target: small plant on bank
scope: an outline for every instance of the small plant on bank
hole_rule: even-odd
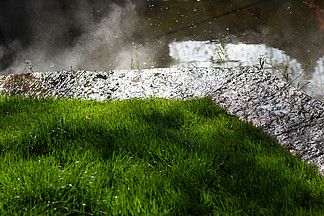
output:
[[[197,67],[194,63],[190,63],[190,64],[193,68],[197,68]]]
[[[227,69],[228,67],[228,63],[227,65],[228,57],[228,51],[227,53],[228,48],[226,46],[227,41],[228,43],[229,37],[225,37],[220,40],[220,47],[217,47],[220,49],[217,51],[218,57],[218,61],[225,65],[226,64]]]
[[[156,66],[156,61],[155,61],[151,58],[150,58],[142,65],[146,64],[144,65],[148,64],[149,66],[151,64],[150,68],[152,69],[156,68],[155,64]],[[145,65],[144,67],[143,65],[143,69],[146,69]]]
[[[303,71],[293,79],[290,78],[288,72],[289,67],[288,65],[284,65],[284,70],[282,70],[279,68],[275,66],[271,63],[267,62],[266,57],[262,56],[264,55],[259,55],[258,62],[259,60],[259,65],[261,70],[264,70],[265,63],[269,65],[280,72],[283,76],[286,82],[288,82],[291,84],[298,78],[303,74],[305,73],[307,69],[311,66],[312,60],[309,60],[309,61],[306,65]],[[306,83],[302,85],[303,84],[298,83],[296,89],[299,91],[306,87],[310,82],[306,82]]]
[[[284,65],[284,69],[282,74],[283,74],[285,80],[288,81],[289,81],[290,77],[289,78],[288,70],[289,66],[288,65]]]
[[[259,60],[260,69],[263,70],[264,69],[264,65],[268,62],[266,62],[266,59],[263,55],[259,55],[258,62]]]
[[[142,44],[141,44],[136,47],[135,57],[131,59],[131,64],[130,68],[133,70],[135,69],[139,70],[141,69],[140,66],[139,56],[138,51],[142,46]],[[151,58],[150,58],[145,62],[142,64],[145,65],[147,64],[147,63],[152,65],[151,68],[155,68],[156,62],[157,61],[155,61]],[[143,69],[146,69],[145,66],[143,66]]]
[[[300,91],[301,90],[309,84],[311,83],[309,81],[307,82],[306,83],[302,85],[299,83],[297,85],[297,90]],[[301,86],[300,87],[300,85],[301,85]]]
[[[306,65],[303,71],[291,81],[291,83],[301,76],[307,69],[311,66],[312,60],[309,60],[309,61]],[[310,82],[308,82],[306,83],[301,86],[300,85],[302,84],[298,83],[297,88],[297,90],[300,90],[307,86]]]
[[[139,63],[140,65],[139,60],[138,49],[143,45],[141,44],[136,47],[135,58],[132,58],[131,61],[131,67],[132,71],[133,69],[137,69],[139,70],[140,68]]]
[[[156,66],[156,61],[155,61],[151,58],[147,61],[150,61],[151,65],[152,64],[151,68],[155,68],[156,67],[155,64]]]
[[[34,71],[33,72],[34,65],[31,60],[25,60],[26,67],[25,67],[24,71],[27,70],[29,70],[32,74]]]

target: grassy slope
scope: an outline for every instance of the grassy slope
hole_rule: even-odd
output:
[[[324,179],[316,173],[315,169],[291,155],[271,138],[249,124],[241,122],[213,104],[212,100],[208,98],[185,101],[174,101],[163,99],[132,100],[108,102],[56,99],[39,100],[0,96],[0,211],[6,215],[18,214],[33,215],[48,213],[62,215],[86,214],[103,215],[236,215],[324,215]]]

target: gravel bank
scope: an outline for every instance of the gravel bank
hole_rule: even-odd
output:
[[[300,155],[304,159],[318,167],[320,173],[324,176],[324,103],[300,91],[267,72],[254,67],[242,67],[229,69],[217,68],[177,69],[173,68],[161,69],[105,71],[64,71],[0,76],[0,94],[6,93],[10,95],[19,93],[27,96],[42,97],[53,96],[83,98],[83,99],[110,100],[134,98],[146,98],[151,96],[167,98],[185,99],[196,97],[212,96],[215,102],[226,108],[227,112],[262,129],[269,134],[277,139],[281,145],[289,149],[291,153]]]

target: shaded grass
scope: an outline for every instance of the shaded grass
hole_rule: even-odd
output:
[[[56,215],[225,215],[324,215],[324,181],[311,166],[290,154],[270,137],[251,125],[240,121],[215,105],[210,98],[196,99],[181,101],[161,99],[131,100],[107,102],[60,99],[33,99],[16,96],[12,97],[0,96],[0,212],[6,215]]]

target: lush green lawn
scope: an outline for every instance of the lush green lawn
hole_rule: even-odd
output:
[[[241,122],[213,104],[210,98],[179,101],[162,99],[132,100],[109,102],[57,99],[28,99],[20,97],[0,96],[0,215],[55,215],[238,215],[324,215],[324,179],[316,173],[315,169],[291,155],[271,138],[249,124]]]

